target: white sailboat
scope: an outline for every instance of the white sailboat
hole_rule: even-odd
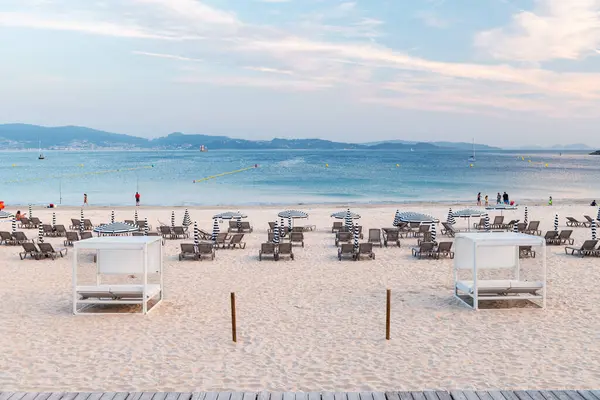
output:
[[[476,161],[475,152],[474,140],[473,138],[472,149],[472,155],[470,156],[468,161],[470,162],[474,162]]]
[[[41,141],[39,141],[39,154],[38,159],[41,160],[45,159],[45,157],[41,150]]]

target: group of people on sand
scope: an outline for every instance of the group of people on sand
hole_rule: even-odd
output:
[[[499,192],[497,193],[496,204],[506,204],[506,205],[510,204],[510,201],[509,196],[506,191],[501,195]],[[480,206],[485,205],[486,207],[489,206],[489,198],[487,194],[485,195],[484,200],[484,204],[482,204],[482,200],[481,193],[480,191],[477,195],[477,205]]]

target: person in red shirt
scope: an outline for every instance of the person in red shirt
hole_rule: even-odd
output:
[[[139,206],[140,202],[140,197],[141,197],[139,193],[140,192],[136,192],[135,197],[136,202],[136,206]]]

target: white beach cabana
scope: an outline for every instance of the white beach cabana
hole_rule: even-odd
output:
[[[148,236],[120,237],[106,236],[78,241],[74,243],[72,291],[73,290],[73,314],[84,313],[89,306],[103,304],[140,304],[143,315],[152,310],[163,300],[163,275],[161,238]],[[79,263],[78,254],[80,250],[96,250],[96,285],[79,285],[77,276]],[[131,275],[133,274],[141,276],[142,284],[102,284],[102,277],[110,275]],[[159,274],[159,283],[148,283],[148,274]],[[148,303],[152,300],[156,301],[149,310]]]
[[[546,244],[544,238],[532,235],[504,232],[487,232],[483,233],[461,233],[456,235],[455,246],[454,273],[454,297],[475,310],[479,309],[479,301],[492,300],[530,300],[541,301],[541,307],[546,308]],[[542,276],[536,281],[526,281],[520,279],[520,246],[531,246],[541,249]],[[512,279],[496,280],[482,279],[478,278],[478,271],[497,269],[511,270]],[[471,280],[459,280],[459,272],[465,270],[471,271]]]

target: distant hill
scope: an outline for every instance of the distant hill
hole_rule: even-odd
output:
[[[317,149],[321,150],[334,149],[390,149],[407,150],[412,148],[416,150],[435,150],[442,147],[453,148],[471,148],[471,144],[443,142],[434,143],[406,142],[398,140],[365,144],[346,143],[319,139],[287,139],[277,138],[270,140],[257,141],[199,134],[186,134],[179,132],[172,133],[166,136],[154,139],[149,139],[123,134],[118,134],[77,126],[47,127],[24,124],[0,124],[0,149],[30,149],[37,148],[39,141],[44,149],[103,149],[198,149],[202,144],[211,150],[220,149]],[[481,145],[475,147],[482,149],[493,149],[492,147]]]
[[[474,147],[472,143],[460,142],[434,141],[436,142],[426,142],[426,143],[435,147],[439,147],[455,149],[462,150],[470,150]],[[413,146],[418,143],[413,141],[395,140],[389,140],[391,141],[379,142],[369,142],[364,144],[368,146],[372,146],[381,144],[386,143],[396,143]],[[480,144],[475,143],[474,146],[476,150],[501,150],[501,148]]]
[[[589,154],[592,155],[600,155],[600,150],[596,150],[598,151],[595,151]]]
[[[526,146],[510,147],[511,150],[564,150],[569,151],[588,150],[592,150],[592,148],[584,144],[568,144],[566,145],[562,145],[544,146],[534,145]]]

